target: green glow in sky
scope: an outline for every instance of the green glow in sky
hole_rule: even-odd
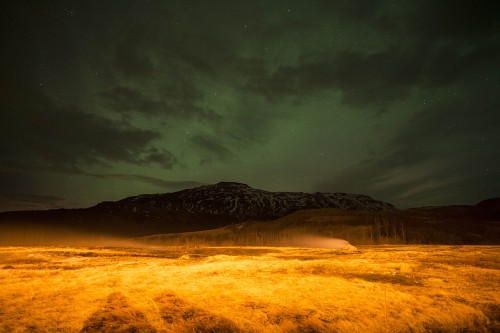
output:
[[[0,61],[0,210],[90,206],[104,200],[116,200],[133,194],[169,192],[208,183],[235,181],[271,191],[314,191],[364,193],[402,207],[471,203],[500,194],[499,32],[498,1],[476,1],[459,5],[454,1],[378,1],[374,0],[316,1],[125,1],[14,1],[0,4],[2,49]]]

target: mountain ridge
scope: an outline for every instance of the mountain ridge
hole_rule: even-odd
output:
[[[253,188],[245,184],[234,182],[220,182],[215,184],[196,187],[175,192],[159,194],[147,194],[125,198],[116,202],[117,204],[138,205],[199,214],[231,216],[239,220],[252,219],[275,219],[299,210],[319,208],[336,208],[350,210],[366,210],[373,211],[395,209],[392,204],[374,199],[367,195],[357,194],[317,192],[313,193],[301,192],[273,192]]]
[[[169,193],[132,196],[116,201],[105,201],[89,208],[4,212],[0,212],[0,244],[16,245],[22,240],[26,244],[54,243],[54,235],[58,234],[59,239],[66,242],[70,233],[72,238],[84,239],[87,234],[110,235],[120,237],[139,237],[151,235],[193,232],[216,229],[234,225],[247,221],[259,222],[259,227],[254,230],[258,235],[262,226],[263,230],[297,228],[297,223],[305,228],[301,232],[315,225],[315,229],[328,232],[325,225],[341,223],[345,225],[351,238],[357,233],[359,241],[365,242],[368,229],[376,231],[379,236],[380,225],[384,225],[384,233],[376,240],[387,238],[391,240],[398,235],[397,230],[408,227],[407,234],[398,236],[400,241],[415,240],[419,242],[454,242],[477,243],[487,240],[491,243],[500,238],[496,232],[500,217],[500,198],[486,199],[475,205],[440,206],[399,210],[389,203],[373,199],[368,195],[339,193],[271,192],[252,188],[245,184],[230,182],[211,184]],[[305,212],[319,213],[318,209],[332,209],[336,212],[313,219],[295,219]],[[450,235],[459,229],[466,233],[466,237],[458,236],[449,237],[445,236],[434,237],[437,230],[440,235]],[[245,233],[236,237],[247,237]],[[281,222],[271,223],[279,218]],[[413,231],[414,237],[409,237]]]

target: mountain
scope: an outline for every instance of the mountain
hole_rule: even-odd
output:
[[[251,188],[247,185],[233,182],[222,182],[217,184],[202,186],[171,193],[138,195],[113,202],[103,202],[86,209],[61,209],[41,211],[29,211],[0,213],[0,245],[60,244],[64,243],[87,242],[90,237],[99,236],[137,237],[153,235],[149,240],[158,240],[162,244],[188,244],[192,239],[209,244],[298,244],[289,241],[303,234],[309,234],[347,239],[354,245],[394,243],[495,244],[500,243],[500,198],[489,199],[474,205],[431,207],[398,210],[392,205],[361,194],[331,193],[273,192]]]
[[[247,185],[233,182],[222,182],[217,184],[203,186],[171,193],[142,195],[126,198],[115,202],[107,201],[86,209],[61,209],[38,211],[5,212],[0,214],[0,244],[23,238],[23,235],[29,234],[29,238],[34,240],[50,238],[53,234],[59,234],[61,239],[67,238],[67,230],[83,235],[88,233],[124,236],[140,236],[163,233],[172,233],[213,229],[248,220],[266,220],[278,218],[298,210],[316,208],[337,208],[349,210],[368,210],[373,211],[395,209],[391,204],[375,200],[365,195],[335,193],[270,192],[251,188]]]
[[[392,204],[376,200],[366,195],[339,193],[270,192],[252,188],[245,184],[230,182],[221,182],[214,185],[203,186],[172,193],[134,196],[116,202],[125,205],[159,208],[179,212],[223,216],[228,216],[240,220],[255,219],[259,220],[279,218],[299,210],[319,208],[337,208],[347,210],[364,210],[373,211],[395,209]]]

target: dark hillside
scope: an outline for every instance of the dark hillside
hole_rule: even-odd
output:
[[[147,243],[166,244],[246,245],[285,245],[294,243],[303,237],[322,237],[343,239],[354,245],[401,244],[500,244],[500,220],[495,215],[474,206],[453,207],[436,208],[431,210],[425,209],[413,209],[405,211],[348,211],[336,209],[315,209],[296,212],[282,218],[272,221],[250,221],[209,231],[177,234],[157,235],[143,238]]]

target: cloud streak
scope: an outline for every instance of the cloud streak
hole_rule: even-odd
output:
[[[156,186],[164,190],[179,190],[201,186],[207,184],[202,182],[192,181],[166,180],[154,177],[136,174],[97,174],[87,173],[86,175],[93,177],[105,179],[115,179],[129,181],[137,181]]]
[[[13,178],[8,184],[8,193],[65,193],[67,188],[88,202],[127,195],[154,187],[172,189],[190,185],[193,173],[201,183],[223,180],[262,184],[270,190],[313,190],[362,192],[400,205],[416,205],[433,200],[437,202],[469,201],[496,194],[498,179],[498,126],[499,44],[498,2],[482,1],[458,5],[451,1],[408,1],[395,5],[379,0],[325,1],[283,3],[258,0],[244,5],[234,2],[173,1],[65,2],[56,0],[37,6],[24,1],[2,3],[1,38],[5,49],[0,55],[0,179]],[[90,183],[83,185],[75,180],[84,178]],[[239,179],[223,179],[229,174]],[[170,181],[155,178],[160,174]]]
[[[32,194],[10,194],[8,195],[0,195],[0,211],[33,210],[37,210],[54,209],[66,207],[76,204],[66,202],[66,199],[54,196],[48,196]]]
[[[84,112],[76,107],[59,107],[43,96],[25,90],[22,94],[2,100],[1,105],[3,111],[0,115],[0,122],[7,125],[0,133],[0,148],[2,155],[0,162],[2,166],[47,170],[58,172],[81,173],[83,168],[121,162],[139,165],[157,165],[163,168],[171,168],[176,164],[176,160],[172,153],[166,150],[160,150],[151,146],[154,141],[159,139],[160,135],[153,131],[136,128],[125,123],[117,123],[90,113]]]
[[[478,87],[459,98],[454,98],[431,105],[416,113],[391,141],[385,146],[384,150],[352,167],[334,180],[317,185],[318,190],[341,189],[347,191],[366,191],[375,196],[405,207],[410,206],[429,205],[434,201],[449,203],[466,203],[472,201],[477,202],[487,197],[495,197],[500,189],[497,185],[500,180],[500,159],[495,151],[500,144],[496,125],[500,120],[500,116],[497,111],[500,105],[495,96],[495,92],[487,85]],[[477,112],[476,105],[481,105],[481,113]],[[470,86],[465,86],[461,89],[471,90]]]

